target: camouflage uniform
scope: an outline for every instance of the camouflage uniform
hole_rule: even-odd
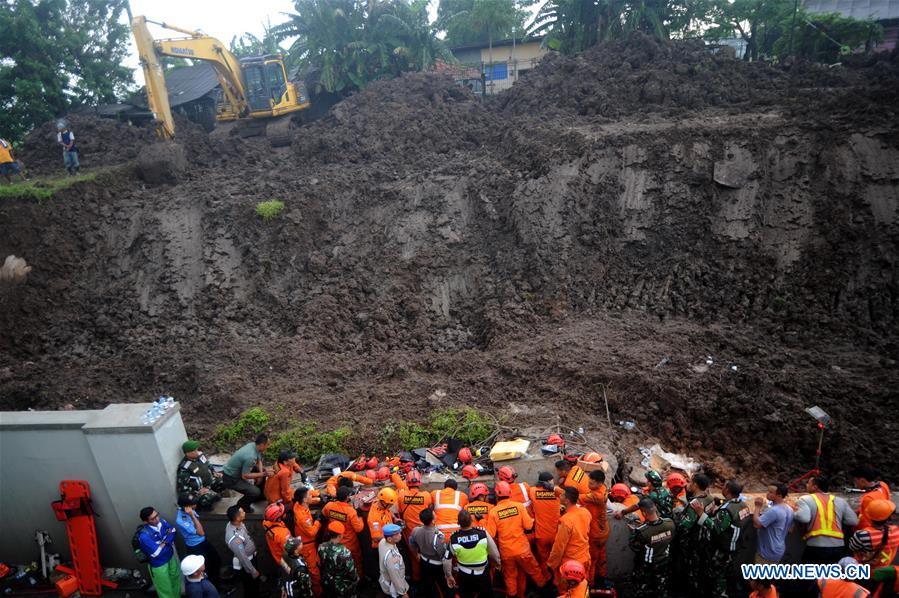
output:
[[[655,521],[644,523],[635,529],[629,543],[630,547],[636,554],[632,579],[635,598],[668,598],[669,552],[670,545],[675,535],[675,524],[671,519],[661,518]]]
[[[290,573],[286,575],[283,585],[284,590],[288,598],[312,598],[313,594],[311,574],[305,561],[301,556],[293,557],[285,555],[282,560],[290,567]]]
[[[650,484],[650,488],[648,492],[644,492],[644,496],[651,499],[656,506],[658,514],[661,518],[673,518],[674,498],[668,489],[663,485],[663,481],[660,475],[655,470],[650,470],[644,475]]]
[[[711,534],[708,556],[703,570],[704,574],[701,595],[713,598],[728,598],[727,580],[733,561],[733,556],[740,547],[743,536],[752,519],[751,511],[747,503],[733,499],[725,502],[710,516],[702,515],[698,521],[698,525]]]
[[[209,467],[208,462],[204,454],[200,453],[196,460],[192,460],[185,456],[178,466],[176,488],[177,494],[193,494],[197,496],[199,507],[206,508],[211,506],[220,499],[223,488],[222,479],[213,475]],[[205,487],[211,490],[205,494],[200,495],[200,489]]]
[[[324,595],[352,598],[356,596],[358,578],[352,554],[347,547],[341,544],[332,542],[325,542],[318,547],[320,576]]]
[[[699,516],[689,503],[686,507],[680,511],[675,521],[677,533],[674,544],[676,571],[681,574],[676,577],[685,579],[685,588],[690,596],[702,596],[703,581],[707,577],[708,561],[711,550],[710,542],[711,532],[707,528],[697,525]],[[692,498],[700,503],[706,512],[713,503],[712,497],[704,495]]]

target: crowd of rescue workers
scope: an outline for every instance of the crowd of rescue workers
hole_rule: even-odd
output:
[[[147,564],[158,598],[179,598],[183,585],[189,598],[215,598],[235,592],[239,584],[246,598],[280,594],[281,598],[379,596],[508,597],[540,596],[733,597],[821,596],[886,597],[899,595],[899,567],[893,565],[899,545],[899,527],[890,523],[895,511],[888,486],[871,467],[862,464],[850,472],[856,487],[864,492],[857,510],[830,491],[830,480],[822,472],[807,480],[807,493],[788,505],[788,489],[782,482],[769,485],[765,497],[748,498],[737,480],[724,481],[720,496],[713,496],[709,475],[646,471],[646,486],[640,490],[618,482],[607,487],[606,473],[599,467],[587,472],[587,465],[603,460],[597,453],[572,455],[562,450],[552,472],[540,472],[536,480],[520,480],[512,466],[498,467],[493,488],[475,479],[480,471],[463,467],[463,488],[450,476],[437,491],[423,490],[421,465],[408,452],[382,461],[364,458],[329,478],[322,489],[314,489],[292,451],[281,451],[273,467],[265,467],[262,456],[271,443],[264,433],[235,452],[220,471],[211,466],[197,441],[186,440],[177,476],[178,512],[173,526],[150,505],[139,512],[142,523],[131,540],[138,558]],[[744,553],[749,528],[755,528],[755,564],[777,564],[784,559],[788,532],[795,527],[805,540],[802,563],[850,565],[870,564],[872,576],[866,580],[830,579],[784,582],[741,579],[736,556]],[[607,579],[606,546],[612,517],[627,524],[635,563],[624,592]],[[227,568],[206,534],[198,511],[211,510],[226,489],[243,496],[227,510],[224,543],[231,553]],[[254,539],[244,520],[262,498],[267,501],[262,520],[264,539]],[[280,572],[272,581],[259,571],[257,542],[265,544]],[[353,500],[357,492],[368,490],[372,500],[366,505]],[[173,540],[180,535],[186,554],[180,561]]]

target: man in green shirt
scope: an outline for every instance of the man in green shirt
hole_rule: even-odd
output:
[[[263,467],[262,454],[270,444],[270,439],[266,434],[260,433],[253,442],[247,443],[235,452],[223,467],[223,488],[235,490],[244,496],[236,503],[248,513],[253,513],[252,503],[261,498],[262,494],[261,486],[267,476],[272,475],[272,471]],[[252,471],[255,466],[256,471]]]

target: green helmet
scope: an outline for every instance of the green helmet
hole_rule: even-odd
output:
[[[663,483],[662,478],[658,472],[654,470],[649,470],[645,473],[645,477],[650,484],[654,487],[660,487]]]
[[[297,549],[302,546],[302,539],[299,537],[288,537],[285,542],[284,549],[286,554],[291,555]]]

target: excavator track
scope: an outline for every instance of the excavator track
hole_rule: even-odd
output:
[[[293,135],[296,128],[292,116],[283,116],[285,117],[276,118],[268,121],[265,133],[272,148],[291,146]]]

